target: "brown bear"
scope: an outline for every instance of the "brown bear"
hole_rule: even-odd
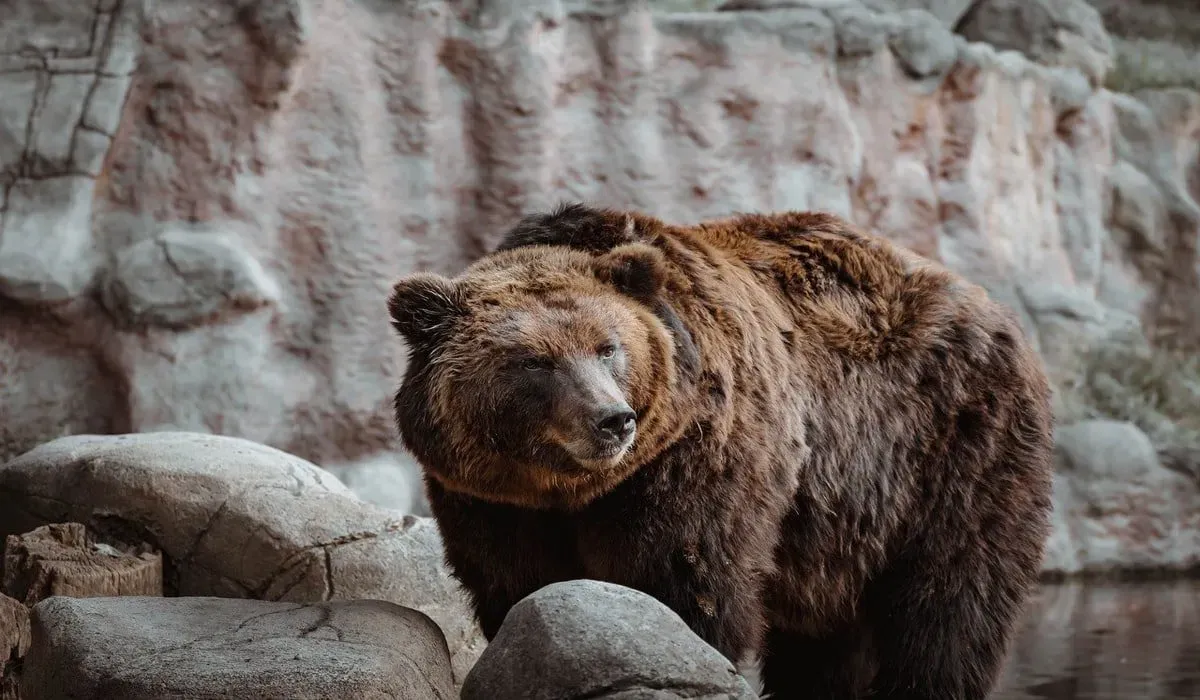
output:
[[[452,571],[469,593],[485,636],[491,639],[516,601],[549,583],[589,577],[640,589],[676,611],[696,633],[734,662],[754,651],[762,658],[764,690],[777,698],[983,699],[993,685],[1024,601],[1038,577],[1051,506],[1051,415],[1048,382],[1013,313],[944,268],[825,213],[746,214],[689,226],[676,226],[640,213],[571,205],[521,220],[497,248],[452,279],[425,272],[396,282],[388,303],[393,325],[409,347],[409,360],[395,400],[395,417],[404,443],[424,467],[428,495]]]

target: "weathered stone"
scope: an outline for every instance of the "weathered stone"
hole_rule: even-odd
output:
[[[93,74],[49,74],[49,82],[33,121],[32,157],[34,165],[34,174],[41,176],[67,174],[71,153],[71,141],[82,120],[88,96],[96,79]]]
[[[112,143],[111,137],[101,132],[85,128],[76,131],[71,161],[73,170],[94,177],[100,176],[103,163]]]
[[[3,11],[5,20],[0,26],[0,52],[17,54],[26,52],[55,53],[62,55],[79,55],[88,53],[91,49],[91,32],[96,13],[95,3],[59,2],[47,2],[43,0],[6,0]]]
[[[17,694],[18,680],[18,670],[30,644],[29,610],[24,604],[0,593],[0,700],[20,700]]]
[[[926,12],[917,10],[909,10],[900,14],[899,26],[893,31],[889,44],[897,57],[912,76],[918,78],[925,78],[944,75],[957,60],[958,49],[953,36],[934,16]]]
[[[1101,85],[1113,64],[1113,46],[1100,14],[1084,0],[978,0],[958,23],[957,31],[969,40],[987,42],[999,48],[1020,50],[1034,60],[1050,65],[1079,68],[1094,85]]]
[[[0,468],[0,535],[19,533],[48,522],[77,521],[99,531],[136,532],[160,549],[174,574],[167,594],[242,597],[299,602],[367,598],[387,600],[425,612],[441,626],[453,654],[455,671],[461,679],[480,649],[481,637],[457,585],[445,569],[440,539],[433,521],[384,510],[361,501],[331,475],[304,460],[243,439],[165,432],[120,436],[70,436],[41,445]]]
[[[172,229],[122,250],[104,280],[103,299],[109,310],[124,322],[133,325],[152,325],[181,329],[216,320],[231,314],[249,312],[278,302],[281,292],[259,263],[235,238],[217,233]]]
[[[1167,246],[1165,221],[1168,215],[1166,203],[1163,194],[1151,179],[1127,161],[1120,161],[1113,168],[1111,175],[1113,191],[1113,225],[1131,238],[1124,245],[1151,249],[1161,256],[1167,254]]]
[[[1182,87],[1200,90],[1200,53],[1195,49],[1200,38],[1200,5],[1180,0],[1087,0],[1100,12],[1107,30],[1113,37],[1116,64],[1106,84],[1109,89],[1132,93],[1142,90]]]
[[[113,14],[108,15],[107,32],[102,47],[100,70],[103,74],[110,76],[128,76],[132,74],[141,45],[139,26],[143,19],[143,13],[146,3],[142,0],[124,0],[112,9]]]
[[[81,122],[83,126],[111,136],[116,131],[126,99],[131,79],[120,75],[120,77],[101,77],[96,80],[94,89],[88,98],[85,112]]]
[[[54,304],[68,301],[78,296],[91,281],[95,262],[91,245],[91,219],[94,182],[89,177],[65,176],[48,179],[20,181],[10,188],[0,223],[0,295],[29,304]]]
[[[1095,91],[1085,75],[1077,70],[1055,66],[1047,68],[1043,74],[1049,83],[1051,103],[1056,115],[1060,119],[1070,116],[1088,108],[1089,101],[1092,97]]]
[[[438,627],[424,614],[388,602],[368,600],[302,604],[201,597],[175,598],[79,598],[53,597],[35,606],[31,617],[32,645],[26,658],[21,688],[26,700],[50,700],[54,698],[156,700],[165,697],[238,697],[250,693],[258,699],[368,698],[375,699],[450,700],[455,696],[446,643]]]
[[[907,10],[924,10],[934,17],[945,27],[949,29],[954,28],[972,5],[973,0],[861,0],[864,5],[881,12],[891,12]]]
[[[137,596],[161,596],[163,592],[163,570],[161,554],[144,545],[130,546],[119,542],[118,546],[99,540],[80,523],[48,524],[25,534],[6,536],[3,564],[3,592],[29,606],[54,595],[78,597]]]
[[[855,3],[849,3],[844,6],[832,8],[828,13],[836,28],[837,50],[840,57],[845,58],[871,59],[887,49],[890,32],[900,29],[901,24],[896,17],[871,11]]]
[[[953,28],[971,5],[972,0],[728,0],[722,2],[712,9],[720,11],[763,11],[800,8],[845,9],[856,7],[864,7],[877,14],[893,14],[911,10],[921,10],[936,18],[945,29]]]
[[[748,699],[758,697],[731,663],[697,636],[674,612],[653,598],[632,589],[600,581],[581,580],[549,585],[517,602],[467,678],[462,691],[463,700],[552,699],[570,697],[607,698],[685,698],[712,697]]]
[[[848,6],[856,4],[855,0],[725,0],[712,9],[721,12],[746,11],[766,11],[796,9],[805,9]]]
[[[55,328],[37,315],[10,304],[0,304],[0,465],[39,444],[67,434],[121,432],[128,429],[128,408],[119,388],[121,378],[106,365],[106,359],[87,347],[84,332],[77,327],[68,332],[74,336],[75,343],[64,337],[62,329]],[[64,392],[62,387],[71,387],[71,392]]]
[[[4,99],[0,101],[0,184],[14,177],[21,162],[28,144],[28,131],[38,85],[38,74],[33,71],[7,72],[0,71],[0,94],[4,95]]]
[[[1200,565],[1200,482],[1162,466],[1147,435],[1131,423],[1106,420],[1090,420],[1059,428],[1056,438],[1062,467],[1056,477],[1055,500],[1059,514],[1045,570],[1050,573],[1109,572],[1132,569],[1187,570]]]

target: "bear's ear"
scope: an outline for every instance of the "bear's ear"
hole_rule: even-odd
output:
[[[468,313],[462,294],[452,280],[437,274],[421,272],[413,274],[395,283],[387,302],[393,326],[407,341],[414,344],[440,340],[444,337],[456,319]]]
[[[665,256],[659,249],[644,243],[631,243],[615,247],[607,253],[596,258],[595,269],[597,277],[629,295],[639,299],[651,298],[658,293],[664,284],[667,276],[667,264]]]

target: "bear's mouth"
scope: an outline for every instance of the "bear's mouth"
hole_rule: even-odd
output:
[[[591,470],[609,468],[619,463],[628,453],[636,438],[636,430],[622,439],[600,439],[576,440],[564,443],[562,446],[575,462],[585,469]]]

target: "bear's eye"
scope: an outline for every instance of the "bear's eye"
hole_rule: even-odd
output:
[[[598,356],[602,359],[610,359],[614,357],[617,349],[614,344],[609,343],[600,346],[597,350]]]
[[[544,370],[552,368],[552,362],[549,358],[533,357],[522,359],[520,365],[523,369],[532,371],[535,370]]]

